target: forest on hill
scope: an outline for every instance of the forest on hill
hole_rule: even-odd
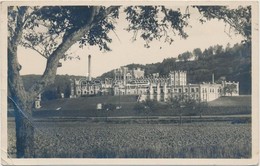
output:
[[[191,52],[187,51],[179,55],[175,58],[169,58],[165,59],[161,62],[150,64],[143,65],[141,64],[130,64],[126,66],[132,69],[138,67],[145,69],[145,76],[148,76],[154,73],[158,73],[163,76],[168,76],[169,72],[175,70],[183,70],[187,71],[188,83],[193,83],[210,82],[212,78],[212,74],[214,73],[215,81],[227,80],[228,81],[240,81],[240,95],[247,94],[247,95],[251,94],[251,46],[247,44],[236,44],[231,48],[228,44],[225,48],[222,46],[218,45],[210,47],[204,50],[197,48]],[[60,94],[64,92],[64,97],[69,97],[70,93],[70,79],[76,79],[83,78],[82,76],[62,75],[57,75],[54,84],[48,87],[42,94],[42,100],[50,100],[60,98]],[[41,77],[38,75],[25,75],[22,76],[26,90],[36,81]],[[111,70],[98,77],[100,79],[109,78],[114,78],[113,70]]]
[[[150,64],[143,65],[139,64],[133,64],[125,65],[131,69],[138,67],[145,69],[145,76],[148,76],[154,73],[158,73],[162,76],[168,76],[169,72],[175,70],[182,70],[187,71],[187,83],[193,83],[210,82],[212,79],[212,74],[214,74],[215,80],[217,82],[223,80],[240,82],[240,94],[251,94],[251,46],[248,44],[236,44],[232,47],[228,44],[225,48],[220,45],[212,46],[204,50],[197,48],[190,52],[188,51],[181,54],[176,58],[169,58],[165,59],[161,62]],[[103,74],[100,78],[114,77],[112,70],[108,72]]]

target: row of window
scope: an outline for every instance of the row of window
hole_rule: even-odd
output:
[[[176,88],[172,89],[168,89],[168,93],[174,92],[175,93],[180,93],[185,92],[186,93],[188,92],[188,88],[184,88],[184,92],[183,89],[181,88]],[[190,88],[190,92],[192,93],[196,93],[199,92],[199,88]],[[207,89],[206,88],[202,88],[202,92],[205,93],[207,92]],[[214,89],[209,89],[210,94],[211,93],[214,93],[215,92]],[[143,90],[144,91],[150,92],[149,91],[149,90],[150,89],[146,88],[144,89]],[[159,92],[164,93],[164,90],[162,89],[159,90],[161,91]],[[217,92],[221,92],[221,89],[217,89]],[[154,93],[157,93],[157,91],[155,88]],[[142,90],[140,90],[139,91],[141,94]],[[131,89],[136,89],[134,88],[128,88]],[[137,91],[134,91],[135,94]]]
[[[214,90],[216,89],[212,88],[208,88],[210,89],[206,88],[202,88],[202,93],[207,93],[207,89],[208,89],[210,93],[215,93],[216,92],[220,93],[221,91],[221,89]]]
[[[88,92],[86,91],[82,91],[82,94],[94,94],[94,92],[92,91]],[[78,94],[81,94],[81,91],[78,91]]]

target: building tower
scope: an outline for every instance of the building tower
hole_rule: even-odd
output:
[[[170,86],[180,86],[187,85],[187,72],[185,71],[172,71],[169,73],[170,81]]]
[[[88,80],[91,81],[91,55],[89,55],[88,58]]]

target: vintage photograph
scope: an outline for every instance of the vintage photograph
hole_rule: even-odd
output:
[[[133,159],[235,159],[239,160],[255,158],[258,142],[254,143],[258,129],[254,130],[253,118],[259,117],[252,105],[258,87],[253,87],[253,76],[259,71],[253,71],[252,64],[258,54],[254,49],[254,31],[258,31],[258,20],[253,17],[254,13],[258,13],[258,4],[254,2],[243,3],[231,1],[220,3],[204,3],[174,2],[149,4],[95,3],[82,2],[77,4],[47,3],[2,3],[2,16],[6,23],[6,54],[1,54],[1,63],[6,62],[6,70],[3,66],[1,72],[6,78],[6,93],[2,93],[2,107],[7,119],[1,121],[7,127],[2,132],[2,143],[6,139],[6,151],[2,149],[2,158],[9,166],[17,159]]]

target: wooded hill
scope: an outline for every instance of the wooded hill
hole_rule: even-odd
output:
[[[210,82],[212,79],[212,75],[214,72],[215,81],[217,82],[222,80],[233,81],[240,81],[240,94],[251,94],[251,49],[250,44],[235,44],[232,48],[228,44],[225,49],[221,45],[212,46],[207,49],[203,51],[199,48],[194,49],[193,52],[186,52],[178,56],[178,58],[169,58],[165,59],[160,63],[156,63],[144,65],[136,64],[131,64],[127,65],[130,69],[138,67],[145,69],[145,76],[148,76],[153,73],[158,73],[162,75],[168,76],[169,72],[175,70],[183,70],[187,71],[187,79],[188,83],[193,83]],[[108,72],[103,74],[100,78],[110,77],[114,78],[113,71]]]
[[[207,82],[211,81],[213,72],[214,73],[215,81],[225,80],[230,81],[240,81],[240,94],[244,94],[251,95],[251,54],[250,45],[242,44],[236,44],[231,48],[228,44],[226,48],[218,45],[210,47],[203,51],[198,48],[194,49],[193,52],[186,52],[178,56],[178,58],[171,58],[165,59],[160,63],[156,63],[143,65],[139,64],[131,64],[127,65],[130,69],[138,67],[145,69],[145,76],[148,76],[153,73],[158,73],[162,75],[168,76],[169,72],[173,70],[183,70],[187,71],[188,83],[196,83]],[[70,79],[75,79],[84,78],[81,76],[61,75],[57,75],[55,81],[53,85],[48,87],[42,95],[43,100],[50,100],[60,98],[60,93],[64,93],[65,97],[69,97],[70,93]],[[25,89],[29,89],[33,83],[41,77],[38,75],[24,75],[23,77]],[[106,73],[105,73],[98,78],[102,79],[107,78],[107,77],[114,78],[113,72],[112,70]]]

